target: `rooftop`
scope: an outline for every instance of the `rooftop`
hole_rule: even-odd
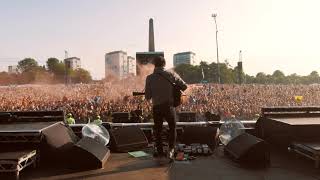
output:
[[[80,60],[80,58],[76,57],[70,57],[63,60],[70,60],[75,59]]]
[[[175,55],[179,55],[190,54],[194,54],[195,56],[195,53],[191,51],[186,51],[188,52],[182,52],[174,54]]]
[[[116,54],[120,53],[127,54],[125,51],[120,50],[118,51],[113,51],[105,54],[107,55]]]
[[[157,54],[158,56],[158,54],[162,55],[165,53],[161,51],[157,51],[159,52],[136,52],[136,54],[145,54],[152,55]]]

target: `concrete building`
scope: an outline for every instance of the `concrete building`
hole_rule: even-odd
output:
[[[18,69],[17,65],[10,65],[12,66],[8,66],[8,72],[9,74],[18,73]]]
[[[174,67],[175,67],[180,64],[186,64],[195,65],[196,61],[195,63],[195,56],[196,54],[190,51],[186,52],[183,52],[174,54],[173,59],[173,63]]]
[[[130,56],[127,56],[127,53],[123,51],[112,51],[114,52],[107,53],[105,56],[105,74],[106,80],[109,76],[113,76],[118,78],[121,79],[128,77],[130,75],[136,75],[136,63],[134,58]]]
[[[71,58],[64,59],[64,62],[67,68],[69,68],[73,70],[80,68],[81,68],[81,62],[80,58],[76,57],[69,57]]]

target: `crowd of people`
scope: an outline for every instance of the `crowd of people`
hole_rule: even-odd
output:
[[[131,80],[91,84],[55,85],[36,85],[6,86],[0,87],[0,111],[31,111],[54,110],[63,110],[67,113],[71,113],[75,119],[77,123],[85,123],[94,119],[95,116],[99,115],[103,121],[110,121],[113,112],[129,112],[140,108],[146,118],[151,118],[151,104],[145,101],[143,96],[132,96],[132,91],[143,91],[144,87],[144,80],[140,79],[133,79]],[[320,85],[259,85],[251,84],[247,85],[211,84],[191,84],[183,97],[183,104],[176,109],[179,111],[190,111],[202,114],[209,112],[222,115],[227,114],[235,115],[239,119],[253,119],[256,115],[260,113],[260,108],[267,106],[315,106],[320,105]],[[301,96],[304,98],[300,101],[296,101],[294,96]]]
[[[320,106],[320,85],[259,85],[255,84],[237,85],[226,85],[210,84],[208,85],[194,85],[190,94],[189,100],[186,104],[181,106],[181,110],[192,111],[203,113],[208,111],[217,114],[223,115],[228,114],[234,115],[239,119],[254,119],[261,111],[261,107],[284,106]],[[298,95],[299,99],[296,98]]]

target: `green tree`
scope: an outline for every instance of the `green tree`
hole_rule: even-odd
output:
[[[208,63],[202,61],[199,65],[194,66],[189,64],[182,64],[175,67],[175,71],[188,83],[198,83],[204,80],[210,83],[218,83],[217,65],[216,63],[206,64]],[[236,82],[237,75],[235,70],[231,68],[225,63],[221,63],[219,64],[220,72],[220,76],[221,82],[226,83],[232,83]],[[203,77],[204,74],[204,79]]]
[[[38,67],[38,62],[35,60],[31,58],[26,58],[18,62],[18,68],[20,72],[31,71],[35,68]]]
[[[202,78],[202,73],[199,67],[200,66],[195,66],[188,64],[180,64],[174,68],[175,72],[179,74],[183,80],[184,79],[187,83],[197,83],[201,82]]]
[[[308,76],[307,78],[308,84],[317,83],[319,83],[319,77],[320,79],[318,72],[316,71],[312,71]]]
[[[55,74],[55,79],[60,82],[63,82],[64,81],[65,71],[65,64],[61,62],[58,64],[57,65],[55,69],[54,76]]]
[[[305,84],[320,83],[320,76],[317,71],[313,71],[307,76],[300,76],[295,73],[287,76],[280,70],[277,70],[272,73],[272,75],[261,72],[257,73],[256,76],[251,76],[242,72],[241,75],[244,79],[242,80],[247,84],[251,83],[264,84]],[[214,62],[210,64],[202,61],[199,65],[182,64],[175,67],[174,70],[188,83],[198,83],[205,80],[210,83],[218,83],[217,64]],[[239,74],[238,67],[232,68],[226,60],[225,63],[219,63],[220,70],[220,74],[221,82],[229,84],[232,83],[238,83],[239,79]],[[204,75],[204,80],[203,78],[203,73]]]
[[[59,63],[60,63],[58,59],[56,58],[49,58],[46,63],[47,65],[48,70],[49,72],[53,72],[54,73]]]
[[[276,70],[272,75],[272,77],[273,83],[277,84],[281,84],[286,83],[286,78],[285,74],[281,71],[280,70]]]
[[[54,81],[56,82],[60,82],[58,83],[64,82],[65,72],[65,64],[61,61],[60,61],[56,58],[49,58],[46,63],[47,65],[48,71],[54,75]],[[70,74],[72,73],[70,72],[69,72]]]
[[[77,69],[71,72],[71,76],[73,84],[74,83],[88,83],[92,81],[92,78],[90,72],[84,69],[80,68]]]
[[[210,67],[210,71],[211,71],[209,75],[211,76],[208,78],[210,82],[217,83],[218,83],[218,68],[217,63],[214,62],[209,65]],[[220,73],[220,79],[222,76]],[[221,71],[219,72],[221,73]]]
[[[255,83],[255,77],[253,76],[251,76],[247,74],[245,74],[244,79],[245,84],[251,84]]]
[[[288,84],[301,84],[302,80],[301,76],[300,76],[295,73],[294,73],[292,74],[291,74],[286,77]]]
[[[224,63],[221,63],[219,68],[220,68],[221,82],[229,84],[229,83],[233,83],[236,82],[235,75],[233,69],[226,67],[228,66]]]
[[[268,82],[266,74],[262,72],[258,72],[260,73],[257,73],[255,79],[255,83],[262,84],[266,84]]]
[[[242,68],[241,70],[239,66],[236,66],[233,71],[232,74],[233,72],[233,82],[239,83],[239,84],[241,83],[245,83],[246,77],[245,73],[244,73]]]

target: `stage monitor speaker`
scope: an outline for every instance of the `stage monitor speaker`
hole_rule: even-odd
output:
[[[96,169],[103,168],[110,155],[110,150],[102,144],[93,139],[88,137],[84,137],[77,143],[73,146],[72,150],[67,153],[71,159],[72,160],[68,163],[71,163],[71,167],[76,169],[78,170],[87,169],[85,170],[92,169]]]
[[[61,160],[65,159],[65,153],[69,151],[78,140],[78,138],[69,127],[68,127],[62,123],[58,123],[42,131],[43,136],[44,136],[40,146],[40,155],[41,153],[40,163],[47,165],[58,163],[60,163]]]
[[[209,126],[208,127],[202,126],[193,126],[188,127],[184,127],[184,130],[182,139],[182,143],[187,144],[191,144],[195,143],[206,144],[213,150],[215,147],[217,143],[217,128]]]
[[[110,130],[110,138],[111,142],[110,147],[112,151],[119,152],[127,152],[131,151],[140,150],[147,147],[148,145],[148,141],[145,135],[142,130],[138,127],[122,127],[124,128],[119,128]]]
[[[230,156],[234,161],[250,165],[259,166],[265,166],[269,164],[270,162],[270,153],[269,148],[266,142],[263,140],[247,133],[245,133],[238,136],[232,140],[225,146],[224,150],[225,154]]]

